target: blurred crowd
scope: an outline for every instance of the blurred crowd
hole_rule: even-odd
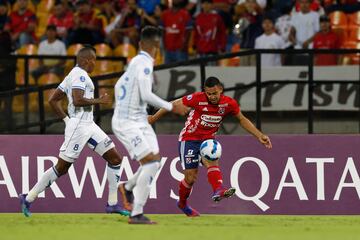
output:
[[[41,4],[42,0],[0,0],[0,54],[11,52],[26,44],[38,44],[40,53],[65,55],[67,46],[78,43],[94,45],[100,43],[105,43],[114,49],[121,44],[130,44],[138,49],[139,33],[140,29],[146,25],[158,26],[163,29],[162,51],[166,63],[184,60],[188,59],[189,55],[204,56],[237,50],[257,48],[262,49],[311,48],[339,48],[342,44],[340,35],[331,30],[331,20],[328,15],[336,11],[340,11],[346,14],[356,13],[360,8],[360,3],[356,0],[211,0],[63,0],[44,1],[48,4],[52,4],[49,15],[45,22],[38,19]],[[276,55],[263,56],[263,65],[280,65],[284,60]],[[330,58],[323,58],[318,64],[329,65],[334,64],[335,59]],[[249,58],[242,64],[250,64],[254,60]],[[44,28],[44,32],[38,30]]]

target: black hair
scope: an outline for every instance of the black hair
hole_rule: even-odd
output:
[[[83,58],[87,58],[91,56],[90,54],[92,54],[89,52],[94,52],[96,55],[96,50],[93,46],[89,45],[84,45],[84,47],[79,50],[77,54],[77,62],[79,62],[79,60]]]
[[[219,86],[223,87],[223,85],[217,77],[212,76],[210,77],[209,77],[205,80],[204,85],[204,87],[210,87]]]
[[[159,38],[161,37],[161,33],[159,28],[152,26],[146,26],[141,30],[140,39],[141,41],[156,40],[154,39]]]
[[[269,15],[265,15],[262,20],[262,22],[266,21],[267,20],[271,21],[273,24],[275,23],[273,17],[272,17]]]
[[[48,25],[46,29],[47,30],[51,30],[56,31],[57,29],[55,25]]]

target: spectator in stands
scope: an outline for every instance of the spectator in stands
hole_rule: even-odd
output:
[[[290,13],[292,8],[292,6],[286,6],[280,11],[282,11],[282,15],[277,19],[275,26],[276,30],[280,36],[281,36],[285,43],[285,47],[288,48],[292,46],[292,44],[289,39],[290,31],[292,26],[291,23],[291,17]]]
[[[70,33],[69,38],[69,44],[77,43],[88,44],[95,44],[100,43],[104,41],[104,35],[101,17],[99,16],[99,12],[95,11],[95,9],[92,9],[90,3],[86,0],[77,0],[76,3],[77,10],[74,16],[74,30]]]
[[[1,31],[4,30],[5,24],[7,23],[8,19],[8,6],[6,1],[2,0],[0,0],[0,29]]]
[[[319,31],[319,13],[315,12],[310,9],[311,0],[299,0],[300,4],[300,12],[293,14],[291,18],[291,24],[292,26],[289,39],[293,44],[297,48],[308,48],[313,39],[314,35]]]
[[[53,13],[50,17],[48,23],[48,25],[52,25],[56,26],[57,34],[60,39],[66,43],[67,43],[67,38],[70,32],[74,25],[74,20],[73,13],[69,10],[64,5],[60,0],[56,1],[53,9]]]
[[[194,48],[197,52],[199,56],[204,56],[217,54],[225,51],[226,41],[226,29],[223,21],[220,15],[215,12],[212,12],[212,0],[202,0],[202,12],[196,17],[194,27]]]
[[[53,55],[66,56],[66,49],[65,44],[61,41],[57,39],[57,28],[53,25],[48,25],[46,32],[47,39],[42,41],[39,45],[38,52],[39,55]],[[65,60],[49,59],[40,59],[38,68],[32,71],[32,74],[36,81],[42,74],[49,73],[53,73],[61,77],[63,76],[64,72],[64,68]]]
[[[340,47],[340,43],[339,38],[336,33],[335,33],[331,30],[331,26],[329,17],[325,15],[324,15],[320,17],[320,32],[317,33],[314,38],[313,44],[313,48],[316,49],[336,49]],[[315,57],[315,65],[337,65],[338,62],[337,57],[339,55],[333,54],[317,54]]]
[[[165,63],[187,60],[188,56],[188,48],[191,30],[192,28],[192,22],[191,17],[188,11],[182,6],[183,4],[182,0],[173,0],[173,4],[171,8],[164,11],[162,15],[161,21],[161,25],[164,32],[163,37],[165,52]]]
[[[256,0],[257,5],[263,10],[266,8],[267,4],[267,0]],[[242,4],[246,2],[246,0],[238,0],[237,4]]]
[[[278,35],[275,31],[273,19],[269,17],[264,17],[262,24],[262,27],[264,31],[264,33],[255,40],[255,49],[282,49],[286,46],[284,41],[281,36]],[[276,66],[281,66],[282,64],[281,59],[281,55],[279,54],[263,54],[261,57],[261,64],[263,67]]]
[[[37,40],[35,35],[36,21],[36,17],[34,13],[27,8],[28,0],[17,0],[18,10],[11,12],[9,16],[8,21],[5,26],[5,30],[10,32],[11,37],[12,41],[16,48],[18,48],[25,44],[36,43]]]
[[[146,14],[150,16],[154,15],[156,6],[159,6],[161,2],[160,0],[138,0],[137,3],[138,7],[144,10]]]
[[[319,14],[319,15],[323,15],[325,13],[324,9],[321,4],[320,1],[316,0],[311,0],[310,3],[310,10],[316,12],[320,13]],[[301,11],[300,8],[301,10],[300,3],[302,1],[298,0],[297,0],[293,10],[293,12],[299,12]]]
[[[110,33],[112,46],[115,47],[122,43],[130,42],[132,45],[136,46],[138,45],[139,31],[141,24],[141,18],[140,13],[143,11],[137,7],[136,0],[128,0],[126,7],[122,9],[121,17],[115,27]]]

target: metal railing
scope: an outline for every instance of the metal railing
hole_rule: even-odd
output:
[[[261,130],[261,115],[262,111],[261,100],[262,95],[261,90],[270,84],[278,84],[282,85],[293,84],[304,84],[308,85],[308,104],[307,119],[308,133],[313,133],[314,115],[314,89],[316,85],[327,84],[353,84],[360,88],[360,64],[358,67],[359,79],[355,81],[349,80],[344,80],[338,81],[334,80],[328,81],[318,80],[314,80],[314,55],[319,54],[356,54],[360,59],[360,49],[310,49],[294,49],[290,50],[272,49],[252,49],[234,53],[230,53],[207,57],[193,59],[186,61],[168,64],[159,65],[154,67],[154,71],[164,70],[181,66],[192,66],[196,65],[200,67],[200,80],[199,85],[202,86],[206,78],[206,67],[208,63],[220,60],[246,56],[255,55],[256,59],[256,82],[246,85],[225,88],[224,91],[231,91],[241,89],[256,88],[256,109],[255,113],[256,125]],[[261,69],[261,60],[262,54],[277,54],[296,55],[303,54],[308,55],[308,79],[306,82],[302,80],[283,80],[279,81],[275,80],[262,82]],[[41,55],[32,56],[28,55],[18,55],[15,57],[24,59],[25,73],[25,84],[24,88],[5,92],[0,92],[0,99],[20,95],[26,95],[37,91],[39,108],[38,114],[39,122],[27,123],[17,126],[7,131],[10,132],[21,129],[24,129],[36,126],[40,126],[40,133],[46,133],[46,127],[62,120],[56,119],[45,119],[44,96],[44,91],[58,87],[58,84],[54,84],[39,86],[29,86],[29,79],[27,78],[29,73],[28,65],[30,59],[38,59],[42,58],[57,59],[73,59],[75,62],[75,56],[58,57]],[[92,77],[96,89],[99,89],[99,82],[106,80],[120,77],[123,72],[117,72],[113,73]],[[100,122],[103,115],[112,111],[111,109],[100,110],[100,106],[95,106],[95,121]],[[98,57],[98,60],[111,60],[126,61],[126,58],[102,57]],[[360,132],[360,107],[358,112],[359,130]],[[95,91],[95,96],[98,97],[98,91]]]

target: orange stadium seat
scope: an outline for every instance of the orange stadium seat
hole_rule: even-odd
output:
[[[38,85],[46,85],[56,83],[60,83],[61,81],[60,79],[56,74],[52,73],[48,73],[40,76],[40,77],[38,80]],[[54,89],[44,90],[44,103],[45,111],[50,111],[50,106],[48,102],[48,100]]]
[[[348,24],[348,20],[347,16],[344,12],[340,11],[334,11],[329,15],[330,19],[331,25],[336,26],[347,26]]]
[[[355,25],[356,26],[360,26],[360,11],[354,13],[353,14],[349,14],[349,18],[348,16],[349,21],[349,25],[351,26]]]
[[[115,56],[120,56],[125,57],[128,59],[128,63],[135,55],[136,57],[137,51],[136,49],[132,44],[128,43],[126,44],[121,44],[115,48],[114,53]]]
[[[50,15],[49,12],[37,12],[36,14],[38,22],[38,24],[36,28],[36,36],[39,38],[41,38],[45,33],[48,21]]]
[[[342,61],[341,61],[343,65],[352,65],[359,64],[360,62],[360,54],[345,54],[342,59]],[[352,41],[347,41],[349,42],[345,42],[342,47],[346,49],[360,49],[360,42]]]
[[[36,9],[37,12],[46,12],[50,13],[55,3],[55,0],[41,0],[37,6]]]
[[[25,65],[25,60],[23,59],[18,59],[17,62],[16,81],[17,85],[24,85],[25,83],[25,75],[24,77],[25,72],[25,68],[24,63]],[[18,49],[16,52],[19,55],[36,55],[38,49],[37,45],[33,44],[27,44]],[[30,59],[28,65],[29,69],[29,73],[38,66],[38,60],[36,59]],[[29,84],[35,84],[35,82],[31,76],[30,74],[29,79]]]
[[[348,38],[348,28],[343,26],[333,26],[331,27],[333,31],[337,34],[340,40],[340,45],[344,43]]]
[[[360,42],[360,26],[353,26],[349,28],[349,34],[347,40],[351,42],[352,41],[356,42]]]
[[[67,49],[67,55],[70,56],[76,56],[78,51],[84,46],[81,44],[71,44]],[[66,61],[65,70],[65,74],[68,74],[70,71],[75,65],[75,61],[73,60],[68,60]]]
[[[97,75],[101,75],[109,73],[112,73],[114,68],[113,66],[113,62],[108,60],[100,60],[98,59],[96,63],[96,65],[94,71],[92,75],[96,76]],[[113,56],[113,52],[111,48],[107,44],[101,43],[103,44],[98,44],[93,47],[96,49],[96,55],[99,56],[104,57],[108,57]],[[100,83],[104,82],[105,81],[101,81]]]

